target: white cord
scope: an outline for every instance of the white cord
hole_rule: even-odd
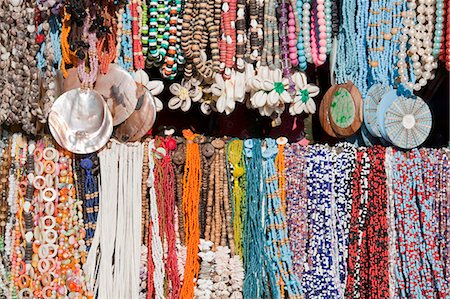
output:
[[[163,251],[162,244],[159,231],[159,224],[157,204],[156,195],[154,185],[154,163],[153,150],[155,149],[154,140],[150,140],[148,147],[149,173],[147,183],[148,188],[149,186],[150,208],[150,213],[152,224],[152,257],[154,264],[154,279],[155,298],[160,299],[164,299],[164,276],[165,278],[163,259]]]

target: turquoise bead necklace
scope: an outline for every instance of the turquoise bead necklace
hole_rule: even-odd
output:
[[[263,210],[263,197],[261,185],[262,183],[262,170],[261,168],[262,162],[261,141],[257,139],[248,139],[244,141],[244,152],[246,159],[246,195],[246,210],[244,220],[244,232],[243,236],[244,254],[243,258],[244,262],[245,275],[243,289],[244,298],[265,298],[268,293],[266,288],[267,282],[267,274],[265,268],[266,261],[265,244],[265,235],[264,228],[262,224]]]

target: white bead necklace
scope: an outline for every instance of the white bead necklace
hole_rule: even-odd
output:
[[[434,19],[436,8],[436,0],[418,0],[419,5],[414,1],[408,2],[408,9],[405,13],[403,23],[405,27],[402,30],[402,35],[400,38],[400,45],[398,55],[399,60],[397,64],[400,82],[406,84],[408,88],[418,91],[427,84],[428,80],[434,79],[433,70],[437,69],[437,63],[432,54],[433,49]],[[407,69],[408,65],[406,59],[406,52],[410,58],[410,68],[412,65],[413,73],[409,79]],[[409,43],[410,46],[407,52],[407,43]]]

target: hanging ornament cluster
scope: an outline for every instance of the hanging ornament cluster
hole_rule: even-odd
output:
[[[19,134],[3,134],[0,144],[0,296],[8,298],[114,298],[286,298],[386,298],[411,297],[444,298],[449,296],[450,239],[449,222],[449,151],[445,149],[424,149],[405,152],[379,146],[359,148],[344,142],[335,146],[287,144],[285,139],[240,139],[211,138],[184,131],[183,137],[157,136],[138,142],[123,144],[113,141],[97,154],[74,155],[55,145],[48,136],[34,141]]]
[[[413,91],[419,91],[431,80],[435,77],[434,71],[437,69],[440,50],[445,51],[445,29],[444,24],[445,14],[443,1],[376,1],[362,2],[342,1],[342,10],[352,12],[343,16],[340,32],[337,37],[337,54],[334,72],[338,88],[334,86],[329,89],[322,102],[321,113],[321,125],[329,135],[337,137],[349,137],[361,126],[361,134],[365,143],[371,145],[380,141],[384,144],[390,143],[400,148],[409,149],[419,146],[427,139],[432,127],[432,116],[427,103],[422,99],[414,95]],[[359,92],[342,96],[343,87],[348,90],[354,84]],[[359,108],[363,101],[363,121]],[[343,121],[336,128],[336,120]],[[357,124],[353,120],[358,120]]]

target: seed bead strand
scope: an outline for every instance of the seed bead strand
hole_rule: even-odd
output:
[[[337,264],[338,260],[333,252],[333,248],[337,246],[335,238],[335,229],[332,225],[334,200],[332,196],[333,162],[334,158],[329,147],[325,146],[316,146],[308,149],[306,174],[307,178],[308,202],[307,206],[308,212],[308,229],[309,235],[306,249],[307,259],[305,265],[305,271],[302,278],[306,298],[338,298],[338,285],[334,283],[339,274]]]
[[[427,247],[425,252],[427,260],[431,261],[429,270],[431,278],[428,282],[433,281],[434,285],[433,296],[444,297],[448,295],[450,290],[447,281],[444,277],[444,265],[440,256],[436,239],[439,230],[438,225],[438,215],[433,213],[433,208],[436,204],[435,190],[436,184],[436,178],[433,173],[433,163],[432,159],[435,159],[435,155],[430,155],[426,149],[421,150],[415,149],[414,152],[416,153],[415,160],[418,165],[417,169],[421,172],[418,183],[420,183],[420,177],[422,178],[422,184],[417,184],[420,191],[423,187],[423,200],[424,202],[420,210],[421,212],[421,219],[426,225],[427,230],[422,227],[422,232],[424,236],[424,241]]]
[[[366,231],[367,237],[367,245],[369,249],[368,257],[364,257],[368,272],[364,274],[361,266],[361,275],[367,275],[367,278],[362,278],[362,281],[367,281],[370,283],[362,286],[362,295],[366,298],[389,298],[389,273],[388,230],[386,184],[386,175],[384,167],[385,155],[385,148],[378,146],[369,148],[368,153],[371,164],[371,169],[368,177],[369,187],[368,219]]]
[[[236,139],[227,144],[227,155],[231,170],[232,179],[231,190],[232,194],[231,195],[233,206],[233,219],[234,241],[237,255],[243,256],[242,240],[243,234],[243,219],[245,212],[245,188],[242,187],[244,181],[245,169],[243,153],[243,141]]]
[[[248,139],[244,141],[244,149],[247,169],[246,174],[246,201],[246,211],[244,219],[244,228],[243,242],[245,278],[244,279],[243,292],[244,298],[264,298],[269,295],[269,291],[265,286],[267,283],[267,271],[264,264],[266,240],[265,239],[265,228],[261,225],[263,214],[263,196],[261,187],[262,181],[262,160],[261,141],[257,139]]]
[[[348,248],[349,241],[350,219],[352,204],[352,181],[356,160],[356,149],[351,145],[346,143],[336,145],[334,154],[335,158],[333,170],[333,194],[336,203],[333,212],[335,213],[336,225],[335,229],[338,248],[338,252],[335,253],[339,264],[339,274],[337,277],[337,282],[339,285],[339,297],[344,299],[345,293],[345,287],[347,280],[347,270]]]
[[[227,169],[226,160],[225,148],[223,146],[221,150],[223,159],[223,184],[224,196],[223,200],[225,217],[226,231],[227,243],[230,250],[230,255],[233,256],[236,254],[234,239],[233,226],[233,216],[232,202],[230,202],[229,186]]]
[[[176,189],[175,196],[176,204],[178,212],[178,232],[180,236],[180,240],[181,244],[185,244],[185,239],[184,220],[182,210],[182,194],[183,190],[181,185],[184,171],[185,157],[186,159],[185,148],[185,144],[183,139],[179,138],[177,141],[177,149],[173,152],[172,156],[172,160],[174,164],[175,168],[175,173]]]
[[[361,288],[369,282],[361,280],[367,276],[361,275],[361,268],[363,268],[361,257],[366,251],[362,244],[366,244],[365,234],[363,233],[364,227],[366,227],[368,211],[368,178],[370,171],[370,160],[368,155],[364,148],[357,151],[356,166],[353,176],[352,197],[353,197],[350,224],[348,255],[348,260],[347,264],[348,270],[346,290],[345,297],[354,298],[362,298]]]
[[[266,149],[263,153],[263,173],[266,169],[266,193],[268,221],[267,227],[272,238],[276,238],[269,247],[273,247],[276,256],[281,257],[278,262],[279,272],[279,277],[281,284],[281,295],[285,293],[290,298],[303,298],[300,282],[293,271],[292,258],[293,254],[290,248],[288,234],[285,208],[283,205],[283,196],[284,190],[279,188],[278,178],[283,175],[277,172],[275,164],[276,158],[282,166],[284,162],[284,147],[280,146],[283,152],[279,152],[274,139],[266,139]],[[282,157],[276,157],[282,155]]]
[[[301,280],[304,272],[304,267],[306,263],[306,248],[308,237],[307,212],[307,203],[308,199],[306,181],[306,147],[294,143],[287,146],[285,153],[286,157],[286,173],[289,174],[286,178],[286,195],[288,232],[290,240],[290,246],[293,253],[293,270],[295,275]]]
[[[200,194],[201,180],[200,155],[199,146],[194,141],[195,135],[190,131],[186,130],[182,132],[186,140],[186,161],[183,179],[183,210],[185,217],[185,226],[187,253],[184,275],[184,282],[181,291],[181,297],[186,298],[192,298],[194,290],[195,283],[194,279],[197,278],[199,270],[199,262],[197,258],[199,240],[200,238],[200,230],[198,220],[198,207]]]

